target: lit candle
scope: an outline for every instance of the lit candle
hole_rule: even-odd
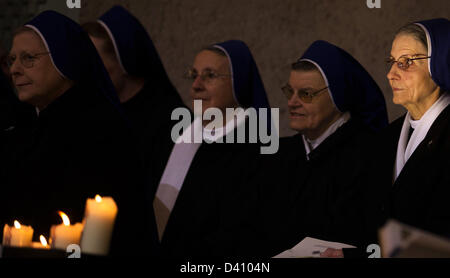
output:
[[[6,224],[5,224],[4,228],[3,239],[3,244],[7,246],[22,247],[29,247],[31,246],[33,234],[33,230],[31,226],[29,226],[21,225],[16,219],[14,222],[14,226],[10,226]]]
[[[83,253],[98,255],[107,255],[108,253],[115,220],[118,210],[116,203],[111,197],[101,197],[96,195],[95,199],[87,199],[85,211],[84,226],[81,241],[81,249]]]
[[[44,249],[49,249],[50,247],[47,242],[47,241],[43,235],[40,235],[40,242],[32,242],[32,246],[33,248]]]
[[[81,235],[84,226],[80,223],[76,223],[75,225],[70,225],[70,221],[67,215],[59,210],[58,214],[59,213],[63,221],[63,223],[59,225],[53,225],[50,232],[51,236],[51,242],[52,248],[66,250],[67,246],[71,244],[79,244]]]

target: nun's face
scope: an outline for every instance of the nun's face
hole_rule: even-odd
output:
[[[411,65],[406,69],[400,69],[395,62],[387,75],[393,91],[393,102],[403,106],[409,110],[413,117],[417,109],[424,110],[422,114],[432,105],[439,95],[439,88],[431,78],[428,68],[429,59],[412,60]],[[427,52],[424,46],[410,35],[398,35],[392,43],[391,57],[397,61],[400,57],[406,57],[410,58],[427,56]]]
[[[329,126],[343,114],[338,111],[333,102],[327,89],[313,97],[311,103],[306,103],[299,98],[297,91],[301,90],[305,91],[314,92],[326,87],[325,81],[318,71],[296,71],[294,70],[290,72],[289,84],[295,93],[292,96],[288,101],[289,115],[290,120],[289,124],[291,128],[305,135],[307,138],[312,140],[317,138],[324,133]]]
[[[203,50],[195,58],[192,70],[196,72],[197,76],[193,82],[190,91],[190,95],[192,99],[192,105],[194,104],[194,100],[202,100],[202,114],[207,109],[213,107],[221,109],[225,116],[226,108],[233,108],[238,106],[233,96],[229,63],[227,58],[208,50]]]
[[[69,80],[65,79],[59,74],[54,66],[48,53],[42,41],[38,35],[31,31],[26,31],[18,34],[14,37],[10,56],[12,64],[10,70],[13,82],[17,90],[18,97],[21,101],[29,103],[37,107],[41,110],[66,91],[72,84]],[[24,59],[28,61],[25,65],[20,61]]]
[[[120,93],[124,85],[125,76],[126,74],[122,68],[117,57],[115,53],[107,50],[108,49],[107,44],[112,43],[103,39],[90,36],[91,40],[96,48],[112,81],[115,88],[119,95],[119,98],[121,98]]]

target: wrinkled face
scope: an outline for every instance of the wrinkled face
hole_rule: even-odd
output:
[[[297,91],[301,90],[309,92],[314,92],[326,87],[325,81],[318,71],[300,71],[292,70],[290,74],[289,85],[295,92],[288,101],[289,117],[289,124],[291,128],[303,134],[309,139],[315,139],[325,132],[326,130],[341,114],[334,105],[329,93],[328,89],[326,89],[314,96],[311,103],[306,103],[299,98]]]
[[[122,83],[124,78],[125,73],[121,67],[118,59],[115,53],[107,50],[108,49],[107,45],[109,42],[104,39],[90,36],[91,40],[96,48],[112,81],[115,88],[119,92],[123,85]]]
[[[9,55],[11,64],[10,71],[13,82],[17,90],[18,97],[21,101],[29,103],[37,107],[41,110],[66,91],[72,84],[70,80],[65,79],[58,73],[51,60],[49,54],[37,55],[35,54],[48,52],[39,36],[31,31],[26,31],[18,34],[14,37],[11,51]],[[32,67],[25,67],[21,61],[21,56],[32,62]]]
[[[393,102],[402,106],[415,105],[425,102],[437,88],[437,86],[431,78],[428,68],[429,59],[423,59],[419,60],[413,60],[408,69],[404,70],[400,69],[394,62],[387,76],[388,79],[393,91]],[[426,49],[420,42],[410,35],[404,35],[400,34],[393,41],[391,52],[391,57],[397,61],[401,56],[411,58],[418,57],[426,57],[427,53]]]
[[[202,50],[196,57],[192,68],[198,75],[193,81],[190,91],[190,95],[192,99],[192,105],[194,104],[194,100],[202,100],[202,114],[208,108],[213,107],[221,109],[224,116],[227,108],[237,107],[237,103],[233,97],[232,84],[228,59],[225,57],[208,50]],[[203,79],[202,77],[202,73],[213,73],[217,74],[216,77]]]

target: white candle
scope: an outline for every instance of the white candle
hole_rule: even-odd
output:
[[[63,223],[59,225],[53,225],[50,232],[51,236],[51,242],[52,248],[66,250],[67,246],[71,244],[79,244],[81,235],[84,226],[80,223],[76,223],[75,225],[70,225],[70,221],[67,215],[60,211],[59,213],[62,218]]]
[[[93,199],[87,199],[85,211],[84,226],[81,241],[81,249],[83,253],[98,255],[107,255],[109,252],[109,248],[115,220],[118,210],[117,206],[112,197],[101,197],[98,195]]]
[[[22,247],[30,247],[32,244],[33,230],[31,226],[29,226],[21,225],[16,219],[14,222],[14,226],[10,226],[6,224],[5,223],[4,229],[3,240],[3,244],[7,246]]]
[[[40,235],[40,242],[32,242],[32,247],[38,249],[49,249],[50,247],[47,242],[47,241],[43,235]]]

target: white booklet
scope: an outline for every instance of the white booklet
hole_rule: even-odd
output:
[[[357,248],[354,246],[342,243],[326,241],[314,238],[309,237],[305,237],[305,238],[292,248],[285,251],[273,257],[274,258],[299,258],[316,257],[320,257],[320,253],[324,252],[328,248],[340,249],[345,248]]]

